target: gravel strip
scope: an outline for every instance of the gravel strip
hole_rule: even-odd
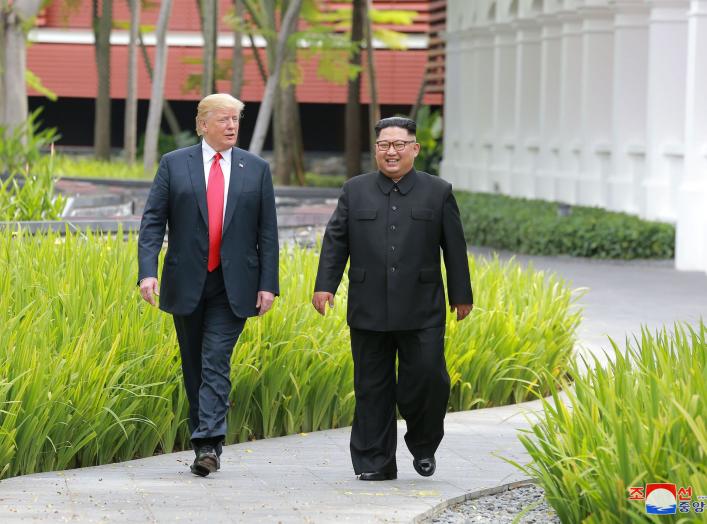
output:
[[[434,524],[486,523],[503,524],[516,522],[525,524],[536,523],[534,524],[561,523],[554,511],[545,501],[543,488],[535,485],[527,485],[497,494],[466,501],[446,509],[437,515],[425,521]],[[521,512],[523,515],[519,520],[515,520]]]

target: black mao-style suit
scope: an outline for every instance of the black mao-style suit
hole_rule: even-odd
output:
[[[269,291],[278,295],[278,239],[274,192],[269,166],[263,159],[238,148],[232,148],[229,190],[224,202],[225,209],[220,256],[221,264],[214,272],[208,273],[209,228],[205,177],[201,143],[169,153],[162,158],[143,213],[138,244],[139,279],[157,276],[158,258],[168,225],[168,245],[160,283],[160,309],[173,315],[180,347],[185,385],[190,406],[189,423],[194,443],[212,438],[217,445],[225,434],[225,420],[230,390],[230,356],[247,318],[257,315],[257,291]]]
[[[352,462],[356,473],[376,471],[391,472],[397,469],[395,461],[396,438],[395,403],[407,423],[406,444],[415,458],[427,458],[434,454],[443,436],[443,422],[449,395],[449,379],[444,358],[445,295],[441,272],[441,252],[445,259],[449,304],[473,304],[465,240],[457,206],[450,184],[442,179],[413,169],[396,184],[379,172],[356,176],[344,185],[337,207],[328,224],[323,240],[315,291],[336,292],[348,259],[350,259],[347,319],[351,330],[356,406],[351,439]],[[399,362],[397,385],[395,374],[396,352]]]

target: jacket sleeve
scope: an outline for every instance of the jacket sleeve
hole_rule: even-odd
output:
[[[345,184],[340,195],[336,208],[327,225],[323,239],[314,291],[325,291],[335,294],[341,280],[349,255],[348,222],[348,184]]]
[[[473,304],[473,297],[468,263],[467,248],[458,207],[450,186],[445,194],[443,208],[442,227],[443,227],[441,244],[447,273],[448,300],[450,305],[455,304]]]
[[[157,172],[148,196],[141,221],[138,242],[138,284],[143,279],[149,277],[157,278],[158,268],[158,259],[163,243],[168,218],[169,202],[169,167],[164,156],[160,162]]]
[[[258,241],[260,264],[259,291],[268,291],[279,296],[279,250],[277,220],[273,183],[269,166],[266,164],[261,183],[261,199],[258,232]]]

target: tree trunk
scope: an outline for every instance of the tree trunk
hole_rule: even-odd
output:
[[[351,178],[361,173],[361,99],[360,95],[361,85],[361,74],[357,73],[355,78],[348,80],[348,88],[345,121],[345,158],[347,178]],[[353,0],[352,15],[351,43],[353,48],[349,62],[350,66],[361,68],[361,51],[364,29],[364,19],[367,13],[367,0]]]
[[[370,148],[371,164],[373,169],[378,168],[375,160],[376,144],[375,146],[376,138],[374,128],[375,124],[380,120],[380,110],[377,97],[377,89],[372,32],[372,24],[366,11],[365,22],[365,29],[367,60],[367,67],[370,99],[369,110]],[[370,10],[370,4],[371,0],[368,0],[367,9]]]
[[[167,99],[163,100],[163,114],[172,135],[177,138],[181,132],[181,129],[178,121]],[[152,83],[154,77],[152,65],[150,61],[141,31],[138,32],[141,51],[146,69],[150,80]]]
[[[0,53],[2,57],[0,61],[0,124],[4,124],[11,129],[25,122],[28,116],[27,90],[25,77],[26,65],[26,38],[25,27],[28,21],[37,15],[42,5],[42,0],[16,0],[11,3],[5,0],[0,3],[0,24],[2,28],[0,32]]]
[[[157,160],[157,150],[163,104],[163,95],[166,72],[168,50],[166,40],[166,33],[172,5],[172,0],[163,0],[161,5],[156,32],[156,50],[155,65],[147,123],[144,150],[144,168],[146,172],[152,171]]]
[[[217,42],[217,4],[216,0],[200,0],[202,12],[201,18],[202,22],[202,32],[204,41],[203,52],[203,67],[201,91],[202,91],[202,98],[215,92],[215,66]]]
[[[271,70],[271,74],[268,79],[265,88],[261,105],[257,117],[254,131],[249,150],[253,153],[259,155],[262,151],[263,146],[272,114],[273,107],[281,72],[286,56],[286,44],[289,37],[295,30],[298,16],[302,4],[302,0],[291,0],[289,4],[282,23],[278,37],[274,66]]]
[[[427,86],[427,72],[425,72],[419,88],[415,103],[411,110],[410,117],[408,117],[412,120],[416,120],[417,114],[422,106]]]
[[[137,129],[137,91],[138,87],[137,66],[137,52],[141,0],[129,0],[129,4],[131,16],[130,27],[130,33],[128,51],[128,79],[125,112],[124,135],[124,155],[127,162],[131,165],[135,163],[136,157]]]
[[[278,81],[276,89],[273,112],[273,150],[274,156],[273,175],[278,184],[286,186],[290,185],[290,180],[291,166],[289,165],[290,155],[290,138],[287,133],[285,90]]]
[[[301,124],[299,112],[299,106],[296,97],[296,86],[290,83],[285,90],[284,103],[283,112],[286,120],[285,125],[285,130],[289,139],[288,162],[290,169],[290,174],[293,170],[297,181],[300,186],[305,186],[303,145]]]
[[[242,33],[238,28],[234,28],[233,34],[234,38],[234,42],[232,58],[231,93],[236,98],[240,99],[240,95],[243,85],[243,77],[244,63],[242,41]],[[242,0],[233,0],[234,4],[234,12],[236,17],[242,17],[244,9],[242,4]]]
[[[95,51],[98,79],[98,90],[95,105],[94,138],[94,153],[97,158],[104,159],[109,159],[111,142],[110,123],[111,101],[110,96],[110,40],[112,24],[112,0],[102,0],[101,16],[98,16],[98,0],[93,1],[93,25],[95,40]]]

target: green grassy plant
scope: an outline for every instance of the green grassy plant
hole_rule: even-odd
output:
[[[139,299],[135,282],[136,240],[89,235],[12,235],[4,232],[0,236],[0,384],[0,470],[3,477],[39,471],[77,467],[141,457],[188,447],[187,410],[172,319]],[[227,443],[349,425],[353,416],[352,367],[345,316],[346,278],[337,295],[335,309],[322,319],[310,304],[317,263],[316,251],[290,248],[281,254],[281,296],[267,316],[249,320],[232,357],[232,386]],[[453,391],[450,409],[465,409],[514,402],[548,391],[552,382],[565,374],[570,360],[578,314],[570,309],[573,295],[558,278],[497,261],[472,261],[472,275],[476,292],[476,309],[462,324],[448,317],[447,356]]]
[[[603,209],[579,206],[572,206],[567,216],[559,212],[557,203],[538,200],[530,200],[494,194],[455,192],[468,241],[473,245],[488,246],[520,253],[543,255],[568,255],[597,258],[617,259],[674,258],[675,228],[670,224],[647,221],[627,214],[607,211]]]
[[[30,114],[26,122],[12,129],[0,125],[0,175],[4,175],[0,180],[0,221],[55,220],[59,218],[64,206],[64,198],[54,195],[54,155],[48,155],[42,162],[39,151],[59,138],[54,128],[39,130],[41,124],[38,120],[41,108]]]
[[[544,411],[539,420],[521,439],[533,461],[522,469],[528,474],[537,478],[545,490],[546,497],[564,523],[592,522],[601,523],[660,522],[668,517],[652,518],[646,514],[643,502],[628,500],[628,488],[656,482],[664,482],[693,487],[693,496],[707,495],[707,429],[705,422],[707,391],[707,327],[702,323],[697,327],[676,325],[672,333],[665,331],[652,335],[644,330],[641,336],[621,349],[613,343],[613,361],[602,368],[596,359],[589,371],[581,371],[576,364],[569,378],[575,382],[561,394],[551,385],[552,396],[543,402]],[[701,517],[693,512],[678,515],[670,522],[692,522]]]

